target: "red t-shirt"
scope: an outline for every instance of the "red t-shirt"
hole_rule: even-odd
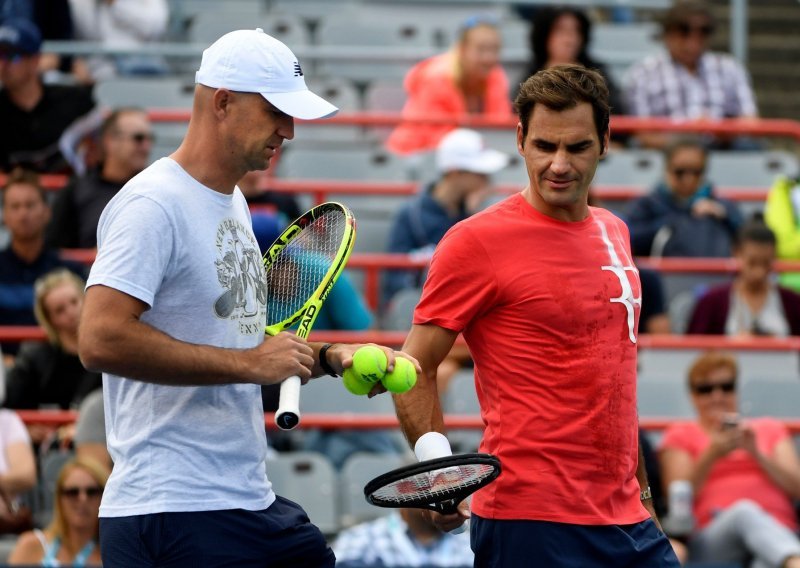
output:
[[[737,449],[715,462],[704,485],[694,497],[694,512],[698,528],[704,528],[716,514],[743,498],[753,500],[776,519],[795,533],[799,528],[791,498],[771,480],[753,457],[743,449]],[[696,462],[710,445],[710,438],[697,422],[682,422],[673,425],[666,431],[660,449],[679,449],[685,451]],[[777,444],[789,436],[785,426],[776,420],[767,418],[747,420],[756,433],[756,445],[763,454],[772,455]]]
[[[531,519],[589,525],[632,524],[650,517],[641,503],[636,473],[638,458],[636,399],[636,330],[640,310],[641,288],[630,250],[626,224],[604,209],[592,208],[586,220],[572,223],[562,222],[539,213],[519,193],[451,228],[437,247],[421,299],[414,316],[414,324],[431,324],[463,333],[475,363],[476,388],[486,428],[480,450],[498,456],[504,469],[499,479],[474,495],[472,510],[481,516],[496,519]],[[625,302],[612,300],[625,295]]]

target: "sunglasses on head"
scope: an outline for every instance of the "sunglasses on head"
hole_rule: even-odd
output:
[[[736,389],[736,385],[735,381],[730,381],[730,382],[699,385],[693,386],[692,389],[697,395],[709,395],[715,390],[719,389],[721,392],[728,393],[733,393]]]
[[[705,38],[709,37],[713,34],[714,30],[713,26],[709,24],[706,24],[698,26],[693,26],[687,23],[680,23],[675,26],[675,28],[682,37],[688,37],[694,33],[698,34]]]
[[[674,175],[679,178],[682,178],[688,175],[695,177],[701,177],[704,173],[704,169],[700,168],[675,168],[671,170]]]
[[[104,490],[100,487],[90,487],[86,488],[76,487],[71,487],[67,488],[65,487],[59,492],[63,496],[72,499],[77,499],[82,492],[88,498],[99,498],[102,494]]]

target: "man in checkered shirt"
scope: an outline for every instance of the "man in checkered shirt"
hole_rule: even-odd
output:
[[[442,532],[432,524],[422,510],[414,509],[400,509],[384,517],[357,525],[341,532],[332,546],[337,559],[336,568],[387,568],[428,567],[469,568],[473,566],[474,555],[470,547],[469,532],[456,535]]]
[[[626,83],[626,96],[629,114],[639,116],[668,117],[678,119],[715,119],[737,117],[756,117],[757,110],[747,71],[732,56],[708,51],[709,39],[714,30],[713,16],[703,1],[690,0],[676,3],[666,14],[663,24],[663,37],[666,51],[648,57],[630,69]],[[662,147],[664,141],[657,137],[645,145]]]

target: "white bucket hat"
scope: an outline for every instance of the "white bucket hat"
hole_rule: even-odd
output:
[[[460,128],[452,131],[443,137],[436,148],[436,162],[439,172],[443,173],[456,170],[488,175],[495,173],[508,165],[510,160],[510,156],[502,152],[486,147],[482,136],[474,130]]]
[[[299,119],[313,119],[330,117],[339,111],[337,107],[310,91],[306,85],[298,59],[287,46],[258,28],[254,30],[237,30],[224,35],[204,51],[199,69],[196,74],[195,82],[212,88],[224,88],[240,92],[259,93],[282,112]]]

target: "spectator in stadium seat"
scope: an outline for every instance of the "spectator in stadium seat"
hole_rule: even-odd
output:
[[[53,204],[52,219],[48,227],[47,240],[49,245],[58,248],[96,248],[97,225],[102,211],[114,195],[132,178],[147,166],[154,137],[152,127],[146,111],[136,108],[120,108],[112,112],[104,121],[100,130],[101,162],[98,168],[92,169],[82,175],[76,175],[68,185],[58,192]]]
[[[479,210],[492,187],[490,177],[508,165],[510,156],[487,147],[479,132],[467,129],[456,129],[444,136],[436,148],[436,164],[438,179],[425,187],[396,213],[389,231],[387,253],[404,253],[429,258],[438,242],[453,225]],[[415,270],[391,270],[386,272],[383,282],[383,302],[388,303],[395,294],[402,289],[421,287],[425,274]]]
[[[774,233],[761,221],[755,220],[747,223],[741,229],[735,249],[735,257],[739,264],[739,269],[732,282],[712,288],[698,299],[690,320],[687,332],[691,334],[711,334],[735,336],[770,336],[781,337],[800,335],[800,294],[778,285],[774,281],[773,265],[776,252],[776,241]]]
[[[697,421],[675,423],[667,429],[660,446],[660,461],[665,489],[675,480],[686,480],[692,483],[695,527],[688,540],[690,562],[737,563],[756,567],[800,568],[800,541],[798,537],[798,521],[793,502],[800,498],[800,461],[790,434],[782,423],[771,418],[739,418],[737,388],[738,365],[731,355],[718,352],[706,352],[693,362],[688,374],[688,387],[697,415]]]
[[[26,170],[16,170],[10,174],[2,194],[2,221],[9,233],[10,244],[0,252],[0,325],[37,325],[34,313],[34,293],[33,286],[36,279],[56,268],[65,267],[78,274],[84,273],[82,267],[71,262],[62,260],[56,251],[45,246],[45,229],[50,217],[50,210],[37,174]],[[16,354],[18,345],[9,343],[3,347],[6,354]]]
[[[776,257],[781,260],[794,261],[800,260],[800,184],[797,179],[790,179],[786,177],[780,177],[773,185],[768,192],[764,213],[764,219],[766,223],[774,233],[776,238]],[[785,272],[780,275],[781,284],[800,293],[800,272]]]
[[[162,39],[166,32],[169,20],[169,3],[165,0],[105,0],[101,2],[94,0],[70,0],[75,39],[96,42],[107,48],[136,48]],[[162,56],[127,54],[112,57],[99,55],[89,57],[86,61],[86,73],[82,78],[87,81],[99,81],[119,75],[148,75],[165,73],[169,69]]]
[[[346,568],[406,568],[412,566],[462,568],[473,567],[474,555],[470,547],[469,532],[464,532],[457,535],[443,532],[434,525],[422,509],[402,508],[386,516],[351,527],[341,531],[332,546],[337,558],[337,567]]]
[[[410,119],[433,115],[459,120],[468,117],[477,117],[507,120],[512,116],[508,79],[499,61],[501,40],[497,22],[492,19],[477,17],[470,18],[462,25],[457,42],[449,51],[420,62],[407,73],[404,84],[408,98],[402,111],[403,117]],[[388,149],[399,154],[410,154],[434,149],[445,134],[455,128],[456,124],[424,124],[416,122],[401,122],[393,131],[387,141]]]
[[[707,3],[696,0],[679,0],[667,12],[663,21],[663,40],[666,49],[659,54],[648,56],[629,70],[626,82],[626,108],[631,115],[645,117],[666,117],[683,120],[694,119],[750,118],[758,116],[748,73],[739,62],[729,55],[710,52],[707,47],[716,24]],[[648,133],[639,135],[639,139],[645,146],[662,147],[671,139],[667,133]]]
[[[730,255],[736,233],[743,221],[740,211],[734,203],[715,196],[711,182],[706,179],[707,151],[702,142],[692,138],[681,138],[673,141],[665,150],[665,168],[664,179],[649,194],[635,200],[629,207],[625,219],[630,230],[632,249],[636,256],[725,257]]]
[[[20,497],[35,487],[37,480],[36,460],[30,438],[23,422],[15,412],[7,409],[0,409],[0,534],[17,533],[31,529],[33,520],[31,508],[21,503]]]
[[[678,567],[678,562],[665,535],[659,529],[638,444],[636,400],[637,333],[641,291],[624,223],[607,210],[588,206],[589,188],[600,160],[609,148],[608,90],[600,73],[575,64],[544,69],[525,81],[514,103],[519,117],[515,146],[525,162],[529,184],[521,191],[454,226],[439,242],[403,349],[419,360],[423,373],[412,390],[392,396],[402,429],[420,461],[450,455],[436,380],[437,368],[462,332],[475,362],[475,384],[485,429],[479,450],[498,456],[504,472],[487,487],[473,494],[471,502],[463,501],[454,515],[426,512],[442,530],[453,530],[469,519],[476,566],[619,566]]]
[[[670,318],[666,306],[663,282],[661,276],[658,271],[642,267],[638,267],[642,290],[642,303],[639,324],[639,332],[650,334],[669,334],[671,330]]]
[[[35,282],[35,302],[34,309],[37,321],[47,334],[47,342],[24,342],[8,376],[6,406],[15,409],[35,409],[52,405],[64,410],[77,407],[81,400],[89,393],[101,386],[101,374],[85,370],[78,356],[78,327],[83,301],[85,281],[66,269],[62,268],[46,274]]]
[[[29,167],[41,172],[65,171],[69,168],[59,149],[59,140],[62,134],[73,122],[90,112],[94,106],[91,89],[87,87],[43,84],[39,72],[40,51],[42,39],[39,29],[30,21],[17,19],[3,22],[0,27],[0,119],[4,134],[0,137],[0,170],[7,171],[17,165]]]
[[[530,63],[520,82],[542,69],[562,64],[579,64],[598,71],[605,77],[609,90],[609,101],[612,114],[626,114],[622,95],[604,65],[590,56],[588,50],[591,39],[591,20],[580,8],[562,6],[564,7],[540,7],[535,10],[531,23],[530,40],[531,58]]]
[[[99,505],[110,472],[94,460],[78,458],[66,463],[56,479],[53,518],[48,527],[43,530],[35,529],[21,535],[8,560],[8,565],[71,566],[102,566],[98,532]]]

